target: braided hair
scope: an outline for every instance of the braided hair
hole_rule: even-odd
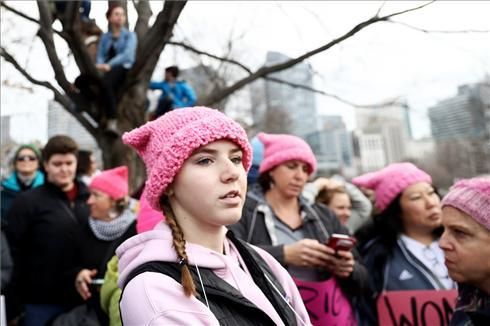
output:
[[[192,296],[190,295],[198,296],[195,284],[190,271],[188,263],[188,259],[185,247],[185,241],[183,232],[181,228],[176,219],[172,209],[169,203],[167,195],[163,195],[160,199],[160,207],[162,207],[167,222],[171,229],[173,241],[173,245],[179,260],[179,264],[181,268],[181,283],[184,289],[186,296]]]

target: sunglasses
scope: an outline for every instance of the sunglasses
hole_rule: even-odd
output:
[[[20,162],[25,161],[36,161],[38,157],[29,155],[25,155],[23,156],[18,156],[16,159],[16,161]]]

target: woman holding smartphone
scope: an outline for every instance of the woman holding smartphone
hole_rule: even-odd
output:
[[[157,224],[153,230],[138,235],[128,240],[117,249],[119,260],[119,285],[123,289],[120,305],[122,320],[124,325],[271,325],[309,325],[309,318],[295,285],[286,271],[267,252],[238,240],[226,227],[240,220],[246,192],[246,172],[251,164],[252,153],[245,131],[235,122],[217,110],[201,107],[195,107],[172,111],[130,132],[123,135],[123,141],[136,149],[146,165],[148,177],[145,188],[146,198],[153,208],[164,213],[165,221]]]
[[[260,174],[257,185],[248,192],[242,219],[231,227],[238,237],[267,251],[277,259],[288,271],[300,287],[307,286],[303,282],[317,282],[313,286],[327,287],[333,291],[339,287],[343,290],[338,292],[343,296],[339,300],[344,303],[342,318],[322,319],[316,311],[311,314],[313,324],[333,322],[344,325],[356,324],[352,306],[353,299],[362,293],[367,279],[366,269],[358,262],[356,251],[336,250],[325,245],[333,233],[348,234],[347,229],[341,225],[336,217],[327,207],[320,204],[309,204],[301,195],[308,178],[316,169],[317,161],[308,144],[297,136],[259,133],[258,137],[264,145],[264,157],[259,169]],[[308,294],[302,293],[306,303]]]

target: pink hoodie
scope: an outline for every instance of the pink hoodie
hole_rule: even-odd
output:
[[[194,297],[186,297],[182,286],[170,277],[159,273],[143,273],[132,279],[125,289],[120,304],[122,320],[125,325],[218,325],[217,320],[207,306]],[[267,314],[278,325],[284,325],[280,317],[266,297],[253,281],[248,271],[241,270],[240,265],[245,266],[243,261],[234,245],[225,239],[225,256],[197,244],[187,243],[186,248],[190,265],[212,269],[216,275],[220,277],[241,292],[244,296]],[[165,222],[157,224],[153,230],[135,236],[127,240],[117,249],[116,253],[119,258],[119,287],[123,284],[125,279],[132,270],[145,262],[158,260],[162,261],[177,262],[177,257],[172,245],[172,238],[170,228]],[[299,325],[305,324],[310,325],[310,321],[305,307],[296,286],[286,270],[270,255],[262,249],[254,247],[268,265],[286,292],[297,315]]]

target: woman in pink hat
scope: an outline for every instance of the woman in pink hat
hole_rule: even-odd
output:
[[[235,122],[217,110],[201,107],[195,107],[172,111],[159,118],[123,135],[123,141],[136,149],[146,165],[148,178],[145,187],[145,195],[151,207],[165,214],[165,220],[159,223],[151,230],[140,234],[124,242],[116,251],[119,258],[119,285],[123,289],[120,304],[123,325],[263,325],[309,325],[309,318],[295,285],[286,271],[266,252],[237,239],[226,227],[240,219],[246,192],[246,172],[250,166],[252,158],[251,148],[244,130]]]
[[[312,303],[311,292],[301,292],[311,314],[312,324],[326,324],[355,325],[356,321],[352,300],[363,292],[363,285],[367,280],[367,273],[363,265],[359,263],[355,251],[345,250],[336,251],[326,245],[333,233],[348,235],[348,231],[327,207],[319,204],[311,204],[300,195],[309,177],[316,169],[317,161],[309,145],[302,139],[293,135],[260,133],[258,137],[264,146],[264,156],[260,166],[258,184],[248,192],[242,219],[231,228],[240,238],[252,244],[260,246],[276,258],[290,273],[300,288],[311,287],[317,292],[322,291],[328,295],[336,293],[340,296],[333,299],[340,303],[342,313],[336,316],[313,310],[307,305]],[[322,303],[314,306],[321,306],[324,311]]]
[[[453,186],[443,200],[442,205],[443,216],[442,220],[445,230],[439,243],[445,254],[445,263],[448,268],[450,276],[458,283],[458,301],[450,325],[490,325],[490,176],[470,179],[460,180]]]
[[[367,268],[371,271],[370,277],[371,286],[376,298],[382,291],[413,290],[429,290],[452,289],[456,286],[450,277],[444,262],[444,255],[438,244],[438,240],[442,232],[442,215],[440,198],[432,184],[432,179],[428,174],[411,163],[394,163],[378,171],[372,172],[355,178],[351,181],[359,187],[370,189],[375,192],[375,206],[377,213],[370,224],[357,232],[358,238],[362,242],[359,247]]]
[[[104,325],[107,321],[107,317],[100,307],[100,297],[99,290],[105,275],[108,261],[114,256],[116,248],[125,240],[136,234],[136,215],[129,206],[128,191],[128,169],[125,165],[112,169],[103,171],[94,177],[89,185],[90,195],[87,202],[90,208],[90,216],[87,225],[83,226],[80,239],[80,250],[79,254],[82,264],[73,270],[72,275],[74,285],[81,297],[96,314],[99,321]],[[71,313],[59,316],[54,325],[63,325]]]

